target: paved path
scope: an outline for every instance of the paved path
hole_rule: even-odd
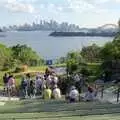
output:
[[[11,101],[9,100],[14,101],[19,101],[20,99],[21,98],[13,97],[5,97],[1,96],[0,99],[0,101]]]
[[[117,95],[115,91],[116,91],[116,88],[110,87],[112,88],[105,89],[103,93],[103,98],[101,98],[101,93],[99,92],[97,97],[100,101],[104,102],[108,102],[114,104],[119,104],[120,102],[117,103]]]
[[[112,89],[108,88],[110,89],[105,89],[103,93],[103,98],[101,98],[101,92],[98,92],[96,99],[101,102],[103,103],[107,103],[108,102],[113,104],[119,104],[120,102],[120,101],[117,103],[117,94],[115,93],[115,89],[111,88]],[[86,96],[85,95],[85,93],[81,94],[82,97]]]

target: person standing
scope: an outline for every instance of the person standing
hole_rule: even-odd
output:
[[[26,75],[27,85],[27,95],[29,95],[25,97],[30,97],[30,91],[31,93],[30,89],[30,85],[31,77],[29,73]]]
[[[42,78],[40,76],[36,76],[35,84],[36,94],[39,95],[41,94],[42,90]]]
[[[53,76],[49,75],[46,80],[46,83],[49,88],[53,87],[52,86],[52,77]]]
[[[79,74],[75,74],[74,79],[76,88],[77,88],[80,94],[81,90],[81,86],[82,87],[81,83],[82,79],[81,80]]]
[[[47,100],[51,99],[52,93],[51,89],[48,87],[46,87],[44,86],[43,98],[46,100]]]
[[[15,86],[16,87],[15,83],[15,79],[12,74],[11,76],[10,74],[8,82],[8,89],[10,97],[12,94],[12,96],[15,95],[16,91],[16,90]]]
[[[92,87],[88,86],[88,90],[85,95],[84,100],[87,101],[91,101],[95,100],[96,94],[96,92]]]
[[[79,93],[75,86],[72,86],[69,94],[69,99],[70,103],[76,102],[79,101]]]
[[[35,92],[36,94],[35,89],[35,81],[34,80],[30,80],[30,95],[31,99],[33,97],[35,97]]]
[[[24,97],[28,96],[27,85],[27,81],[25,77],[24,76],[22,77],[21,86],[22,92]]]
[[[4,92],[7,93],[8,93],[8,81],[9,77],[7,73],[5,73],[3,77],[4,88]]]
[[[59,81],[57,76],[55,74],[53,77],[53,85],[57,85]]]
[[[61,97],[61,92],[57,85],[55,85],[53,89],[53,98],[56,99],[60,99]]]

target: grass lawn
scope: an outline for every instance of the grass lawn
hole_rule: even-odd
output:
[[[108,103],[104,103],[102,104],[98,102],[87,102],[89,103],[82,102],[74,104],[69,104],[62,100],[57,101],[53,100],[48,101],[42,100],[20,100],[22,101],[14,102],[7,102],[4,106],[0,106],[0,120],[8,119],[9,120],[18,120],[16,119],[23,120],[36,120],[34,119],[41,120],[63,120],[120,120],[120,115],[119,113],[120,109],[120,105],[115,105]]]
[[[36,67],[29,67],[28,71],[38,71],[43,73],[44,71],[45,73],[45,69],[48,67],[46,66],[40,66]]]
[[[75,116],[71,117],[59,117],[49,118],[51,117],[47,118],[48,117],[44,118],[40,118],[40,117],[39,113],[35,114],[37,113],[23,114],[19,114],[21,113],[17,114],[12,114],[14,115],[10,114],[4,115],[0,115],[0,119],[3,120],[120,120],[120,114],[116,114],[102,115],[98,115],[84,116],[77,116],[73,117]]]

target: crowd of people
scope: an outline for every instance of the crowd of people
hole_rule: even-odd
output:
[[[29,73],[23,76],[22,77],[20,88],[21,94],[24,98],[36,98],[36,96],[40,96],[44,99],[61,99],[62,95],[61,91],[59,87],[59,80],[56,74],[51,74],[47,69],[45,73],[46,74],[43,74],[37,73],[34,79]],[[94,86],[87,85],[87,91],[86,91],[84,96],[80,96],[82,86],[83,88],[85,83],[83,79],[81,79],[81,76],[77,74],[76,74],[73,79],[75,81],[75,85],[72,85],[68,88],[70,88],[66,94],[65,97],[67,101],[72,102],[76,102],[80,100],[91,101],[95,99],[97,95],[97,91]],[[14,96],[15,93],[16,95],[16,85],[14,76],[12,75],[5,74],[3,77],[4,87],[4,91],[9,94],[9,95]]]
[[[37,73],[36,78],[33,80],[30,75],[31,74],[27,74],[27,75],[23,77],[21,84],[21,88],[22,90],[23,96],[28,97],[33,97],[38,96],[38,95],[43,97],[45,99],[51,99],[52,97],[56,99],[61,98],[61,94],[60,89],[59,90],[57,83],[58,85],[58,77],[55,75],[42,75],[39,73]]]

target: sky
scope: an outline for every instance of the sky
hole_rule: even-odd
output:
[[[17,25],[26,23],[30,23],[30,24],[34,21],[38,23],[40,19],[43,20],[55,20],[60,23],[63,22],[73,23],[78,25],[81,27],[93,27],[100,26],[106,24],[116,24],[120,17],[120,0],[0,0],[0,26]]]

